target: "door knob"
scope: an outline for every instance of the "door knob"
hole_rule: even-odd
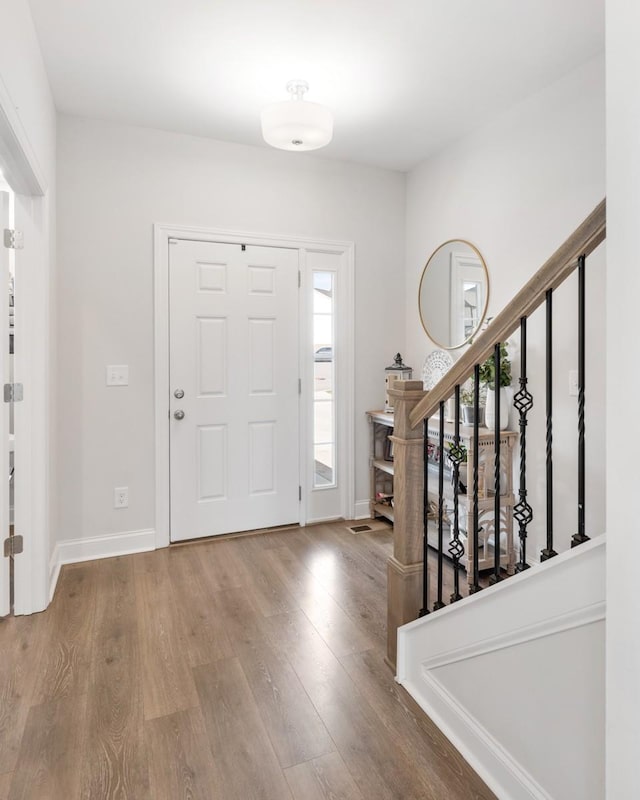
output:
[[[176,389],[174,392],[174,397],[177,399],[182,399],[184,396],[184,390],[180,389]]]
[[[185,416],[185,412],[182,410],[176,410],[174,413],[174,418],[177,420],[182,420]]]

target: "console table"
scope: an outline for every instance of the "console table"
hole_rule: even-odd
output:
[[[393,452],[390,437],[393,433],[394,414],[375,410],[366,412],[371,427],[370,440],[370,473],[371,491],[370,500],[371,518],[384,517],[393,522]],[[494,568],[495,527],[494,512],[495,493],[493,489],[495,432],[481,426],[478,438],[479,464],[479,529],[478,542],[479,558],[478,567],[480,571]],[[516,502],[513,490],[513,453],[518,434],[514,431],[502,431],[500,435],[501,463],[501,516],[499,527],[500,562],[509,574],[513,574],[516,560],[513,531],[513,508]],[[447,444],[454,442],[454,423],[444,422],[445,454],[439,454],[439,417],[429,419],[428,433],[429,453],[428,478],[428,493],[430,508],[437,507],[439,462],[441,455],[445,460],[444,496],[445,500],[445,555],[448,555],[447,540],[452,538],[453,512],[453,488],[451,480],[451,469],[446,454]],[[469,555],[473,547],[473,514],[472,489],[474,434],[473,426],[460,425],[460,442],[467,450],[467,461],[460,466],[460,480],[467,486],[468,494],[458,494],[460,537],[466,552],[459,562],[466,570],[469,584],[473,585],[473,576],[469,567]],[[437,515],[429,513],[428,543],[437,547]]]

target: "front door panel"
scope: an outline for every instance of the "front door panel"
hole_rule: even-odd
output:
[[[170,245],[170,411],[171,537],[174,541],[291,523],[299,521],[298,406],[298,251],[289,249],[200,242],[173,240]]]

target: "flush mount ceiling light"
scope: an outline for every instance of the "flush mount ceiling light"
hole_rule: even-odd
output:
[[[331,111],[322,105],[305,101],[302,96],[309,90],[308,82],[300,80],[288,81],[286,88],[291,96],[290,100],[268,105],[262,110],[261,117],[263,138],[268,144],[279,149],[305,151],[317,149],[325,146],[331,141],[333,132],[333,117]]]

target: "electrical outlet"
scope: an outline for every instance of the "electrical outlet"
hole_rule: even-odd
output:
[[[578,396],[578,370],[569,370],[569,396]]]
[[[128,487],[118,487],[114,489],[114,508],[120,509],[121,508],[128,508]]]
[[[107,386],[127,386],[129,377],[128,370],[128,365],[109,365],[106,369],[106,382]]]

